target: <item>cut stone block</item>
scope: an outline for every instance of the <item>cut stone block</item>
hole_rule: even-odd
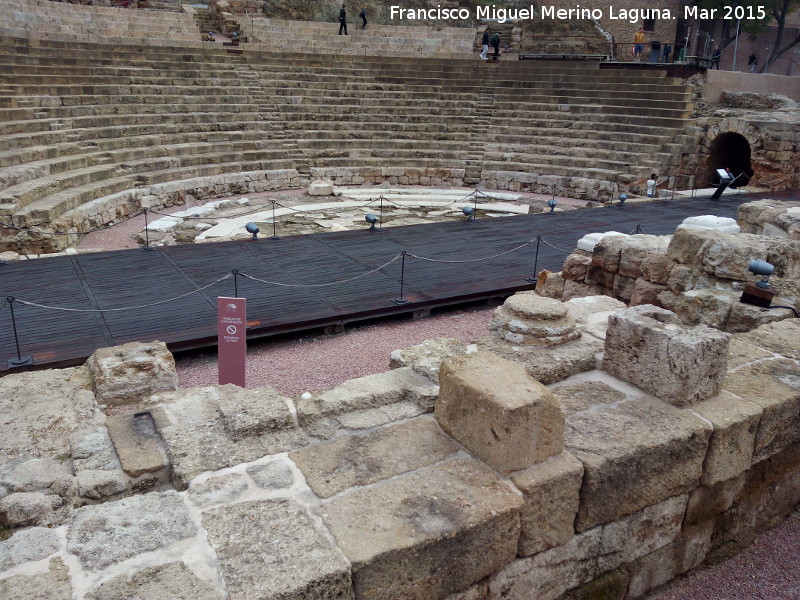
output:
[[[122,467],[123,471],[132,477],[137,477],[146,473],[157,472],[166,467],[166,461],[160,446],[158,433],[152,418],[148,412],[114,416],[108,418],[106,422],[107,428]]]
[[[636,279],[643,275],[643,264],[649,258],[654,255],[665,255],[668,245],[671,240],[671,236],[639,235],[634,235],[627,238],[626,242],[621,251],[618,274]]]
[[[763,410],[757,405],[742,399],[724,390],[720,395],[695,405],[694,412],[709,420],[714,427],[704,465],[701,483],[706,486],[712,486],[717,483],[730,479],[749,469],[753,461],[753,451],[756,433]]]
[[[440,375],[440,394],[436,406],[436,417],[443,429],[489,465],[505,474],[531,466],[563,451],[563,436],[564,418],[554,397],[548,389],[531,378],[521,366],[486,352],[478,352],[442,364]]]
[[[585,325],[589,323],[592,316],[599,314],[606,315],[628,308],[623,302],[605,295],[589,296],[578,298],[574,298],[564,303],[569,313],[578,325]]]
[[[557,346],[544,347],[515,345],[493,336],[484,336],[475,342],[479,350],[492,353],[504,359],[520,364],[534,380],[546,385],[563,380],[570,376],[595,369],[597,362],[596,356],[603,350],[603,342],[594,337],[585,336],[572,342]]]
[[[286,499],[246,502],[212,509],[204,514],[203,523],[208,532],[208,540],[216,553],[230,600],[249,600],[253,598],[270,598],[290,600],[336,600],[352,598],[350,568],[342,555],[316,528],[309,514],[300,506]]]
[[[551,389],[559,404],[565,417],[597,406],[614,404],[626,398],[624,393],[600,381],[587,381],[587,382],[558,386]]]
[[[31,527],[14,532],[9,538],[0,541],[0,573],[25,562],[41,560],[59,551],[60,547],[59,533],[52,529],[43,527]]]
[[[558,345],[580,337],[574,321],[568,313],[565,305],[560,301],[528,293],[519,293],[508,298],[502,306],[496,309],[488,326],[489,330],[495,335],[514,344],[541,346],[549,346]]]
[[[229,503],[238,499],[249,488],[245,476],[239,473],[228,473],[230,474],[213,477],[199,483],[195,479],[188,489],[188,495],[193,504],[203,509],[216,504]]]
[[[776,359],[759,362],[728,373],[725,380],[724,389],[737,395],[760,407],[763,411],[756,435],[753,462],[760,461],[786,448],[800,440],[800,366],[794,360]]]
[[[85,506],[74,511],[67,535],[67,550],[78,557],[85,568],[96,571],[144,552],[164,547],[197,534],[197,527],[191,518],[187,507],[176,492],[164,492],[136,496],[105,504]]]
[[[584,466],[568,452],[562,453],[528,469],[514,473],[511,478],[516,487],[522,492],[525,503],[521,515],[521,532],[518,550],[518,556],[528,556],[567,542],[574,534],[574,523],[579,505],[579,496]]]
[[[113,445],[107,429],[101,426],[77,430],[70,437],[70,445],[72,453],[73,465],[76,472],[87,470],[118,470],[119,466],[115,454]]]
[[[738,234],[741,230],[735,219],[727,217],[720,217],[712,215],[703,215],[686,218],[678,227],[683,229],[702,230],[709,230],[716,231],[720,233],[731,234]]]
[[[566,421],[565,447],[584,464],[584,477],[581,492],[581,503],[576,521],[576,531],[584,531],[597,525],[613,521],[671,497],[687,493],[698,485],[712,428],[705,420],[687,411],[678,409],[655,399],[644,397],[569,415]]]
[[[395,350],[390,354],[390,368],[393,369],[405,367],[409,367],[421,375],[437,383],[439,379],[439,370],[441,363],[445,360],[450,360],[468,352],[468,345],[460,340],[452,338],[437,338],[424,341],[420,344],[407,348]]]
[[[602,528],[598,527],[572,537],[567,543],[545,551],[528,558],[517,559],[490,578],[490,598],[500,598],[512,600],[557,600],[568,590],[592,580],[598,575],[597,562]]]
[[[568,255],[564,262],[562,273],[562,276],[566,279],[579,282],[584,280],[588,268],[592,262],[591,255],[574,253],[569,255]]]
[[[246,469],[247,474],[251,477],[258,487],[265,489],[277,489],[289,487],[293,484],[293,474],[291,468],[285,462],[273,459],[266,463],[262,464],[252,465]]]
[[[604,271],[611,273],[618,273],[622,250],[627,243],[627,241],[630,236],[615,232],[608,232],[599,239],[592,252],[592,265]]]
[[[700,486],[694,489],[690,494],[684,521],[685,526],[695,525],[708,522],[722,514],[730,508],[733,502],[745,485],[748,477],[747,472],[729,480],[718,483],[712,486]]]
[[[70,581],[69,570],[60,557],[51,559],[48,570],[45,574],[27,575],[17,575],[0,580],[0,598],[12,600],[73,600],[73,591]]]
[[[473,460],[451,460],[372,486],[343,494],[323,504],[320,513],[339,546],[351,562],[356,597],[377,600],[431,600],[461,590],[491,574],[513,559],[516,553],[522,499],[486,468]]]
[[[14,492],[26,492],[47,489],[66,477],[72,477],[72,470],[68,462],[64,462],[48,458],[35,458],[28,460],[15,459],[8,462],[0,467],[0,493],[5,489],[5,493]]]
[[[226,431],[232,440],[236,441],[249,437],[255,437],[281,430],[293,428],[293,419],[287,403],[289,399],[268,387],[253,389],[228,389],[238,387],[229,385],[222,388],[219,403],[220,411]]]
[[[328,196],[333,195],[333,185],[330,181],[316,180],[309,185],[308,194],[312,196]]]
[[[121,575],[99,585],[85,596],[85,600],[223,600],[227,597],[221,590],[199,578],[180,561],[142,569],[131,576]]]
[[[415,416],[432,410],[439,387],[409,367],[405,367],[348,381],[328,391],[298,402],[297,409],[300,425],[312,435],[325,439],[329,439],[340,433],[342,429],[360,428],[366,428],[383,425],[393,420]],[[397,414],[386,414],[393,405],[401,411]],[[348,414],[356,418],[347,419]]]
[[[58,496],[36,492],[17,492],[0,499],[0,524],[10,528],[23,527],[29,525],[44,524],[51,512],[61,506],[63,502]]]
[[[674,578],[700,565],[708,553],[711,544],[712,524],[707,523],[702,525],[684,529],[674,541],[645,556],[638,559],[627,565],[627,571],[631,574],[626,598],[644,598],[648,592],[665,584]]]
[[[543,269],[537,276],[536,291],[540,296],[561,300],[564,292],[565,279],[560,272],[554,273]]]
[[[609,571],[658,549],[673,541],[680,532],[688,495],[681,495],[644,508],[645,509],[603,526],[602,530],[598,561],[599,572]]]
[[[173,357],[163,342],[147,343],[133,342],[110,348],[103,348],[94,352],[87,362],[93,378],[97,400],[104,404],[115,405],[141,402],[156,392],[176,390],[178,386],[178,381]]]
[[[610,316],[606,337],[603,369],[677,406],[686,406],[713,396],[719,393],[725,373],[730,335],[702,326],[689,329],[679,324],[678,317],[672,312],[649,305],[642,305],[625,310]]]
[[[300,431],[294,428],[271,431],[260,436],[245,437],[235,442],[226,431],[219,407],[228,395],[228,401],[234,402],[239,393],[250,391],[232,385],[195,388],[158,395],[163,404],[151,411],[166,448],[172,467],[173,482],[180,489],[185,489],[191,479],[205,471],[215,471],[306,445],[308,441]]]
[[[766,351],[772,352],[794,360],[800,360],[800,345],[798,341],[800,337],[800,320],[794,319],[789,319],[776,323],[763,325],[750,332],[736,335],[734,339],[748,344],[753,348],[750,352],[751,361],[757,360]]]
[[[439,432],[435,422],[429,418],[419,418],[407,423],[386,427],[369,434],[349,436],[293,452],[289,456],[302,471],[310,487],[320,497],[327,498],[350,487],[366,485],[435,463],[458,451],[459,447],[453,440]]]
[[[79,496],[91,499],[99,499],[120,494],[128,490],[128,482],[121,472],[117,471],[101,470],[83,470],[78,473],[76,480]]]

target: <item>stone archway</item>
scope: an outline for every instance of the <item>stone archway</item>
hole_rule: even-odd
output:
[[[749,141],[741,133],[731,132],[725,132],[718,135],[710,145],[708,157],[708,172],[707,177],[708,181],[715,182],[720,181],[715,170],[728,168],[737,177],[736,186],[747,185],[754,173],[751,160],[751,147]]]

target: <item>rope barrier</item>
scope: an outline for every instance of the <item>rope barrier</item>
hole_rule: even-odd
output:
[[[572,253],[571,251],[566,251],[556,247],[551,244],[545,240],[541,238],[541,242],[553,249],[564,254],[568,255]]]
[[[244,278],[261,283],[283,287],[290,287],[313,288],[326,287],[345,283],[359,279],[376,272],[397,261],[402,255],[402,253],[398,253],[395,257],[383,264],[371,270],[351,278],[320,284],[290,284],[265,280],[240,272],[239,275]]]
[[[142,305],[128,307],[105,309],[77,309],[62,307],[58,307],[36,303],[15,298],[15,301],[21,304],[38,308],[68,312],[96,313],[117,312],[132,310],[137,310],[167,303],[201,292],[215,285],[232,277],[233,273],[229,273],[222,277],[205,286],[178,296],[164,300]]]
[[[446,260],[420,256],[410,253],[408,255],[409,257],[425,261],[434,262],[454,264],[459,264],[477,262],[489,260],[512,253],[531,244],[537,240],[530,240],[510,250],[490,256],[475,259],[463,260]]]

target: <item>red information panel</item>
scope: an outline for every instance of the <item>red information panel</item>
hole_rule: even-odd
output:
[[[233,384],[245,388],[246,340],[246,298],[238,298],[218,297],[218,381],[220,385],[227,384]]]

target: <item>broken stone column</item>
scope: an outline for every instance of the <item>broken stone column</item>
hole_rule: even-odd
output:
[[[157,392],[177,390],[178,381],[173,357],[163,342],[155,341],[150,343],[133,342],[109,348],[98,349],[87,361],[94,383],[96,399],[99,403],[113,405],[137,403]]]
[[[504,474],[531,466],[563,451],[564,417],[553,394],[543,385],[531,378],[522,366],[487,352],[477,352],[442,364],[440,372],[440,391],[435,410],[436,418],[444,430],[490,466]]]
[[[606,336],[603,369],[615,376],[631,383],[667,402],[680,407],[688,406],[716,395],[720,391],[727,366],[727,358],[730,335],[702,325],[691,328],[683,326],[675,313],[651,305],[641,305],[610,315]]]
[[[502,306],[495,310],[488,327],[493,334],[514,344],[541,346],[548,346],[562,344],[580,337],[580,333],[576,327],[574,319],[568,314],[566,305],[557,300],[540,296],[534,293],[521,293],[508,298]]]

